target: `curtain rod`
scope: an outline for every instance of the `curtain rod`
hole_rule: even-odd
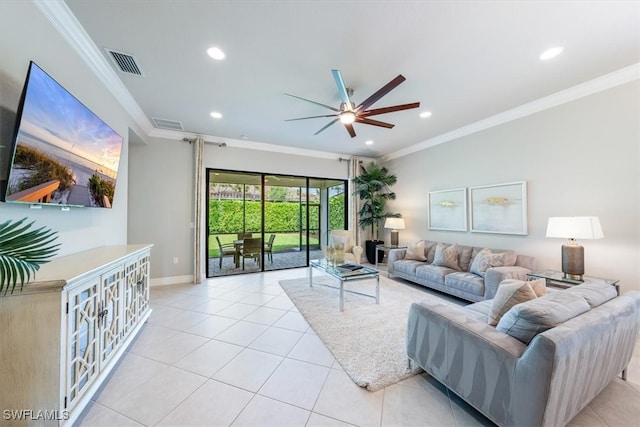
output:
[[[207,141],[205,140],[204,142],[205,144],[216,145],[219,147],[225,147],[227,146],[226,142],[219,142]],[[181,140],[184,142],[187,142],[191,144],[191,143],[195,142],[196,138],[190,138],[185,137]]]

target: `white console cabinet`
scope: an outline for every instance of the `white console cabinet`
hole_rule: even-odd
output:
[[[149,297],[150,245],[123,245],[102,247],[56,259],[42,266],[32,283],[25,286],[24,290],[0,296],[0,405],[1,424],[18,426],[41,425],[53,426],[72,425],[150,315]]]

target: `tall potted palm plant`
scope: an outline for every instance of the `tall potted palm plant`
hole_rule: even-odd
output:
[[[5,295],[10,290],[12,294],[18,282],[21,291],[26,283],[28,283],[39,268],[58,252],[60,244],[53,244],[57,237],[57,233],[44,227],[32,229],[34,222],[26,223],[27,218],[16,221],[9,220],[0,224],[0,295]]]
[[[389,217],[400,217],[401,214],[385,212],[385,208],[387,200],[395,200],[396,194],[390,190],[390,187],[396,183],[397,179],[396,175],[390,173],[386,167],[382,167],[374,162],[372,162],[367,165],[360,165],[361,174],[352,180],[355,186],[354,195],[358,196],[362,203],[359,213],[359,225],[363,230],[370,227],[371,239],[365,242],[365,249],[367,258],[370,263],[374,264],[376,259],[376,245],[384,243],[379,237],[380,222]],[[384,252],[379,254],[383,257],[384,256]]]

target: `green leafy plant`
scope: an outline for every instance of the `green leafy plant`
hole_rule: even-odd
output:
[[[396,196],[394,192],[390,191],[390,187],[396,183],[397,179],[396,175],[391,174],[386,167],[382,167],[374,162],[370,162],[368,166],[360,165],[361,172],[359,176],[355,177],[352,181],[355,185],[355,190],[353,194],[358,196],[363,203],[359,211],[359,225],[363,229],[371,226],[371,235],[375,240],[379,240],[379,225],[382,220],[389,217],[400,217],[401,215],[397,213],[384,213],[387,200],[395,200]]]
[[[0,225],[0,292],[6,294],[9,290],[13,293],[18,282],[20,283],[20,291],[30,281],[42,264],[46,263],[58,252],[60,244],[53,244],[57,237],[57,233],[44,227],[32,229],[34,222],[26,223],[27,217],[17,221],[8,220]]]

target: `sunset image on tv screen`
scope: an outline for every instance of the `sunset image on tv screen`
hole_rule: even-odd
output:
[[[123,139],[90,110],[35,64],[31,63],[23,97],[22,109],[19,113],[13,160],[10,170],[6,201],[101,207],[112,206]]]

